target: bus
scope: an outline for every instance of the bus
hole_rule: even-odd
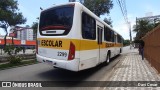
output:
[[[90,68],[94,67],[103,62],[107,64],[110,62],[110,58],[114,57],[122,52],[123,42],[123,37],[112,29],[112,28],[93,13],[91,11],[81,4],[77,2],[70,2],[68,3],[54,6],[41,11],[40,17],[39,24],[37,32],[37,36],[36,55],[38,61],[54,66],[52,67],[60,68],[72,71],[79,71]]]

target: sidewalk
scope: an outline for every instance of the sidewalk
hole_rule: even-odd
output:
[[[137,49],[133,49],[129,51],[130,52],[126,54],[125,59],[119,62],[112,71],[111,74],[112,72],[110,79],[109,77],[109,81],[160,81],[160,74],[158,74],[158,72],[152,67],[150,65],[146,59],[142,60],[141,56],[138,54],[138,50]],[[105,88],[105,90],[160,90],[160,87],[108,87],[110,88]]]

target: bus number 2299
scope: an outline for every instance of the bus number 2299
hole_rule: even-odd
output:
[[[65,52],[58,52],[57,56],[61,56],[66,57],[67,55],[67,53]]]

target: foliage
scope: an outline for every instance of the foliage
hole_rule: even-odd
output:
[[[6,38],[8,34],[8,31],[7,30],[9,26],[14,26],[18,24],[24,24],[26,22],[26,18],[24,18],[21,12],[18,12],[19,8],[18,10],[18,2],[13,0],[0,0],[0,28],[5,29],[3,30],[7,33],[6,34],[4,38],[5,43],[4,46],[6,46]]]
[[[113,6],[113,2],[110,0],[80,0],[81,3],[94,13],[98,16],[103,15],[106,13],[109,14],[110,12],[110,8],[111,10]]]
[[[154,27],[158,27],[156,26],[160,25],[160,18],[155,18],[154,21]]]
[[[33,22],[32,26],[30,27],[33,29],[33,33],[36,34],[37,33],[38,23],[39,22]]]
[[[130,45],[130,40],[126,39],[128,40],[124,40],[123,45],[126,46]]]
[[[22,58],[22,57],[17,56],[16,54],[22,50],[22,48],[20,47],[14,47],[14,46],[9,44],[8,46],[7,44],[4,50],[4,52],[8,54],[9,55],[8,60],[11,64],[16,64],[21,62]],[[11,52],[15,51],[15,55],[13,55],[13,53]]]
[[[138,20],[136,25],[133,26],[133,31],[136,32],[135,42],[138,42],[139,38],[140,39],[147,33],[160,24],[160,19],[155,19],[153,23],[151,20],[146,20],[148,19],[144,20]]]
[[[102,20],[112,27],[112,23],[111,18],[107,19],[109,18],[104,18],[104,20]]]
[[[4,52],[11,56],[13,56],[12,52],[15,51],[15,55],[16,54],[21,51],[22,51],[22,48],[20,47],[13,47],[15,46],[8,44],[10,45],[6,45],[5,49],[4,47]]]
[[[18,52],[22,51],[23,48],[21,47],[16,47],[15,50],[15,54],[20,53]]]
[[[23,59],[19,56],[11,56],[9,57],[8,58],[9,62],[12,64],[17,64],[21,62],[22,60]]]
[[[7,46],[3,49],[5,53],[6,53],[11,56],[12,56],[12,53],[15,48],[13,47],[15,46],[8,44],[10,45],[5,45]]]
[[[81,3],[94,13],[99,17],[101,16],[99,15],[103,15],[107,13],[108,15],[110,13],[110,9],[112,9],[113,5],[113,4],[112,0],[80,0]],[[106,18],[105,17],[104,22],[105,22],[112,27],[111,23],[112,24],[111,18],[108,19]]]

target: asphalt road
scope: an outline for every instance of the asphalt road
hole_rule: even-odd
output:
[[[124,52],[122,54],[115,58],[113,58],[109,65],[104,64],[104,63],[97,66],[97,67],[85,70],[78,72],[74,72],[66,70],[55,68],[52,67],[46,64],[42,64],[42,63],[26,66],[9,69],[4,70],[0,70],[0,81],[104,81],[108,79],[106,78],[109,78],[111,72],[113,67],[119,62],[124,59],[126,53],[128,53],[128,51],[129,47],[125,47],[124,50]],[[54,87],[48,87],[46,88],[0,88],[0,90],[36,90],[58,90],[56,89],[63,90],[82,90],[86,89],[87,90],[92,90],[96,88],[90,87]],[[82,83],[76,83],[76,85],[80,85]]]

